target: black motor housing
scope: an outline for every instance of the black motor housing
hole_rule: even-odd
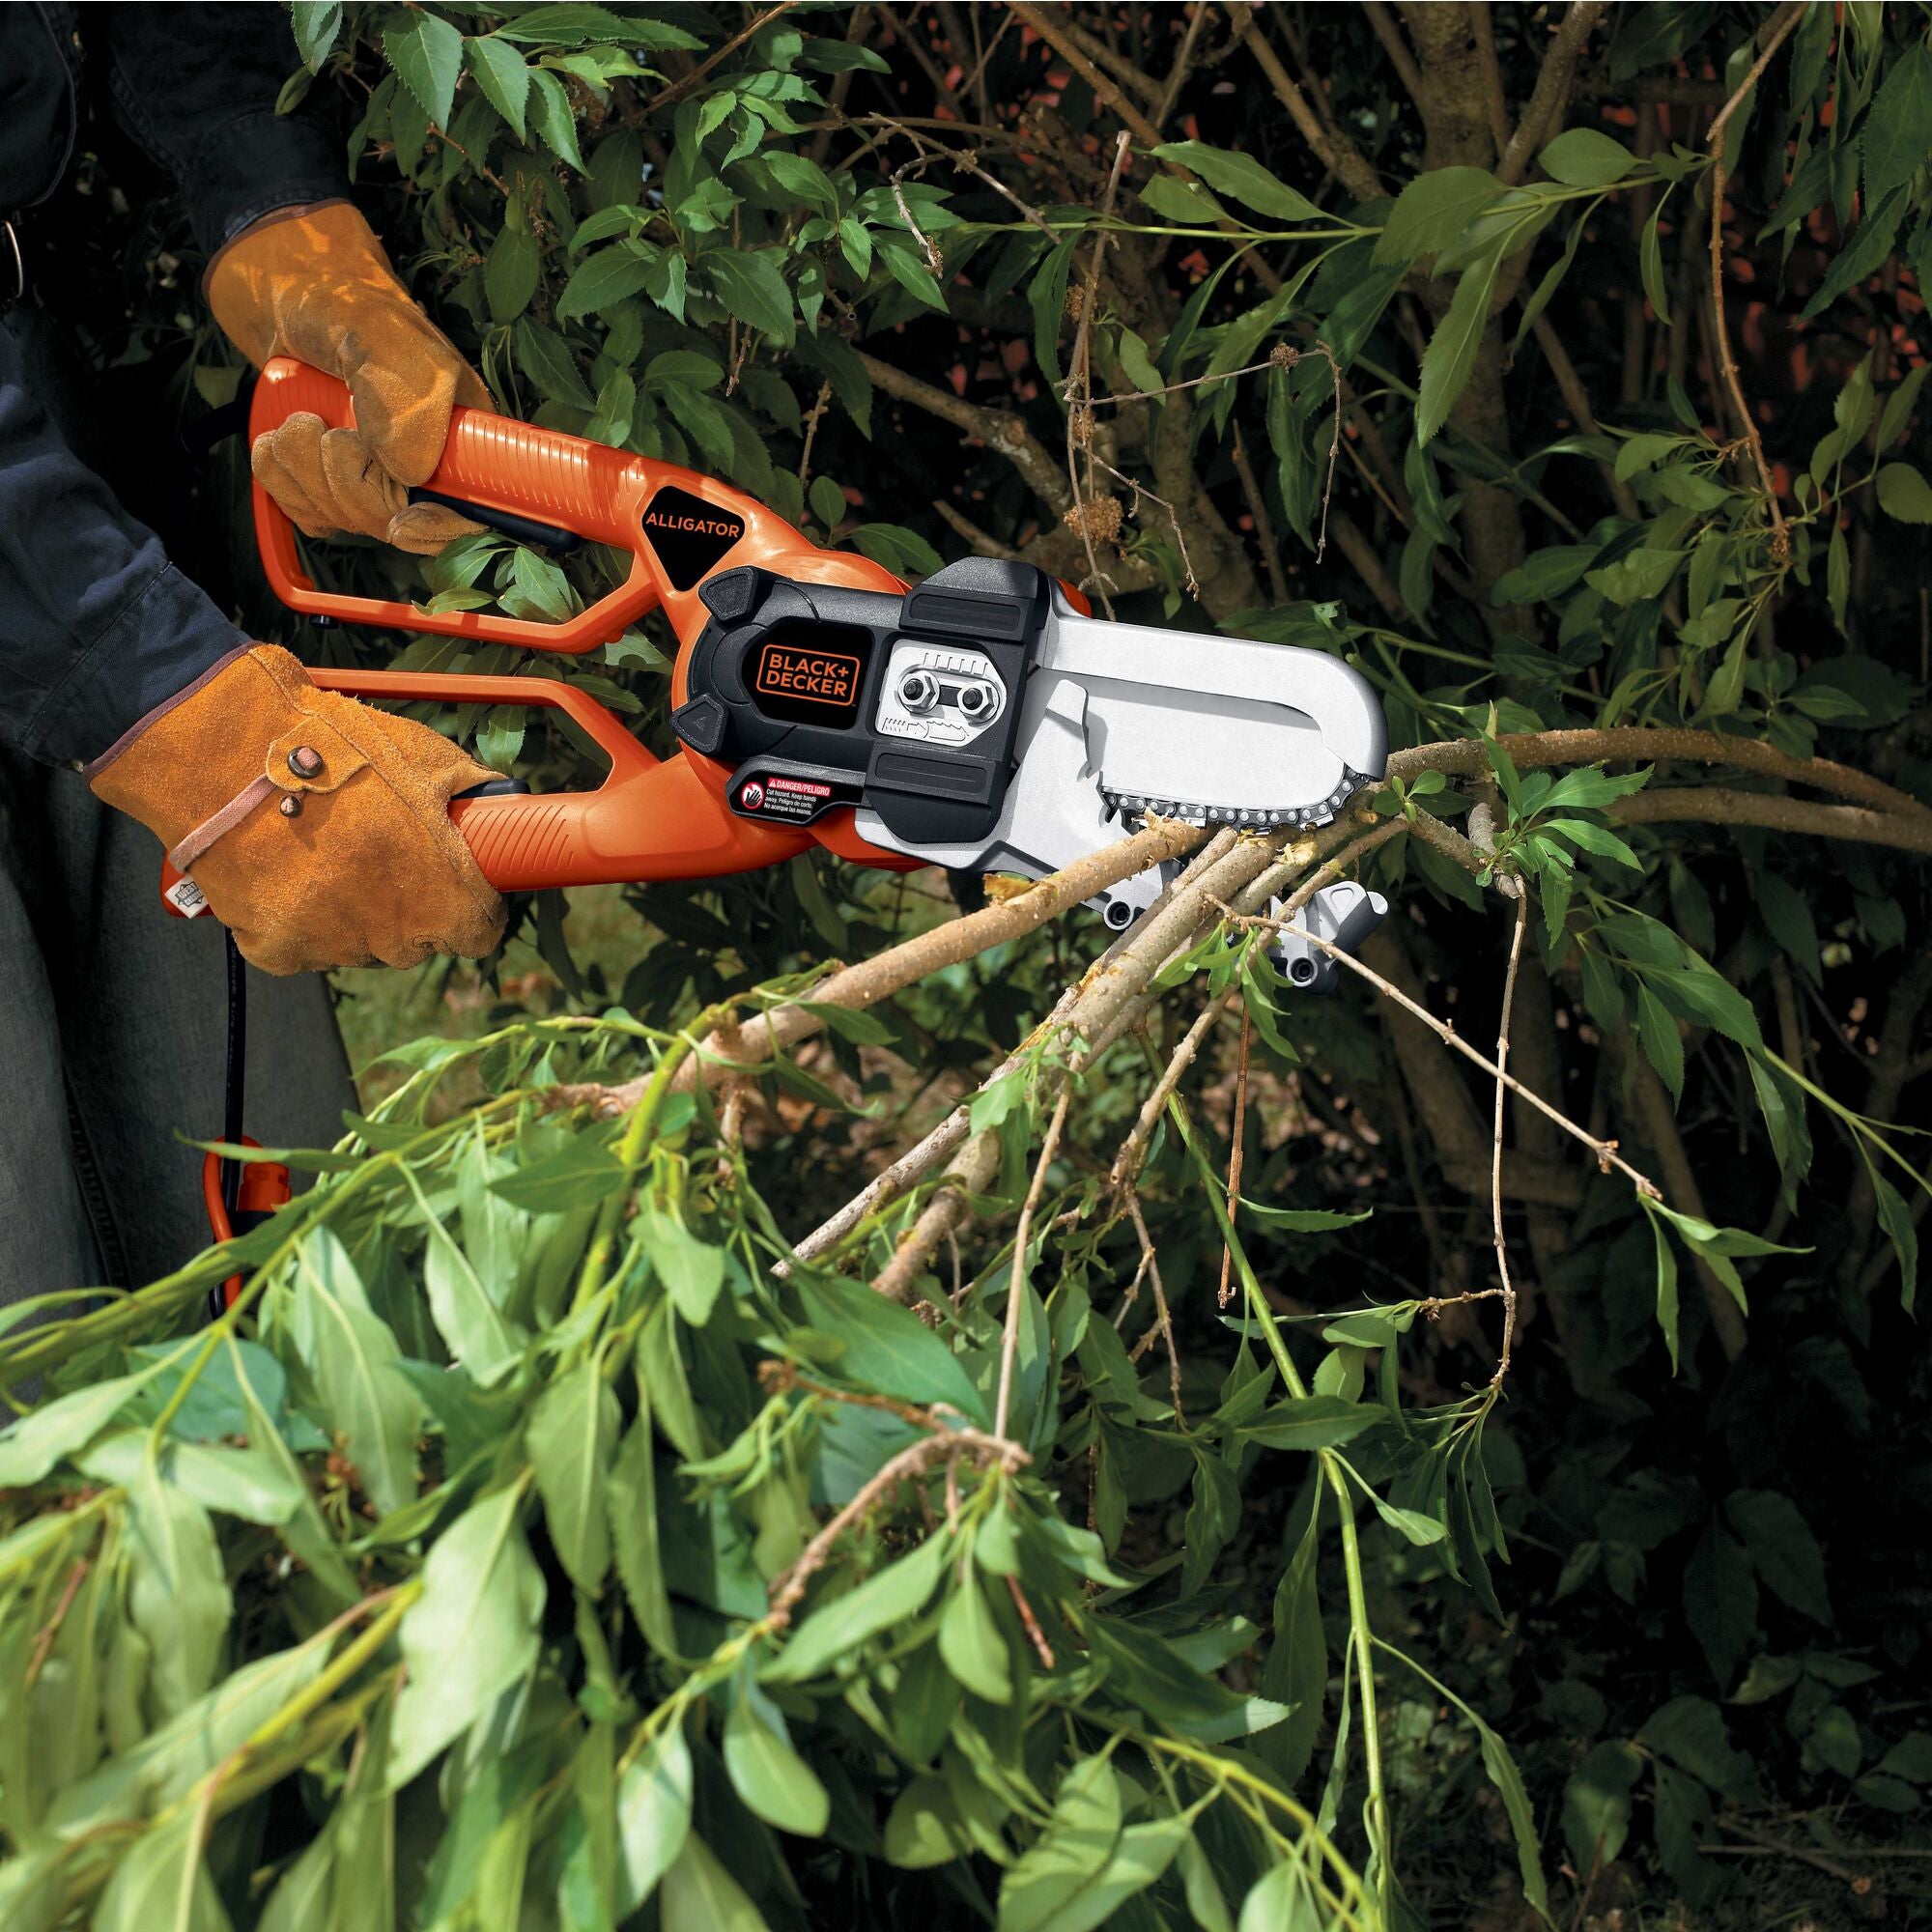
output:
[[[1031,564],[969,557],[950,565],[902,595],[810,583],[749,566],[711,578],[699,591],[711,617],[694,647],[687,674],[687,700],[671,716],[672,728],[691,750],[735,766],[726,800],[739,816],[802,825],[838,806],[865,804],[899,838],[918,843],[950,844],[984,838],[999,818],[1011,770],[1023,693],[1051,609],[1051,580]],[[990,662],[1006,690],[1006,705],[993,726],[958,750],[882,733],[873,728],[894,646],[900,641],[969,648]]]

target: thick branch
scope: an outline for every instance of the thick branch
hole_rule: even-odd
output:
[[[1256,12],[1244,4],[1230,4],[1225,8],[1236,39],[1248,47],[1313,154],[1358,202],[1378,199],[1384,191],[1374,168],[1344,136],[1325,128],[1262,31]]]
[[[1072,500],[1066,477],[1054,455],[1033,436],[1017,413],[977,404],[911,375],[862,351],[859,356],[874,385],[889,395],[950,423],[1007,458],[1055,519],[1065,515]]]
[[[1907,815],[1932,824],[1932,810],[1915,798],[1868,775],[1826,759],[1797,759],[1758,742],[1688,728],[1618,726],[1507,735],[1499,741],[1519,768],[1614,761],[1672,760],[1731,767],[1859,800],[1883,811]],[[1430,769],[1459,777],[1485,776],[1490,770],[1486,750],[1478,739],[1441,741],[1394,753],[1388,763],[1388,776],[1408,779]]]
[[[1547,51],[1532,95],[1497,169],[1498,177],[1506,185],[1517,185],[1526,173],[1530,159],[1547,141],[1565,110],[1580,58],[1591,31],[1608,9],[1603,0],[1573,0]]]
[[[1029,4],[1029,0],[1008,0],[1011,12],[1061,55],[1093,91],[1097,100],[1122,120],[1140,145],[1150,149],[1160,144],[1160,133],[1112,78],[1105,74],[1067,33],[1062,8]]]
[[[1610,815],[1625,823],[1690,822],[1746,825],[1785,833],[1803,834],[1879,844],[1910,852],[1932,855],[1932,816],[1910,819],[1849,806],[1832,806],[1776,795],[1700,786],[1646,792],[1613,803]]]

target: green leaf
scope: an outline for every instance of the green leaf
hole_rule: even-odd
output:
[[[1667,200],[1667,196],[1660,199],[1646,219],[1641,233],[1640,255],[1640,273],[1646,298],[1660,324],[1665,327],[1671,327],[1667,277],[1663,265],[1659,229],[1661,217]]]
[[[1932,364],[1921,363],[1910,371],[1887,398],[1881,417],[1876,446],[1881,452],[1904,437],[1917,404],[1919,392],[1928,375],[1932,375]]]
[[[656,1651],[674,1655],[678,1649],[660,1552],[654,1449],[648,1385],[639,1377],[639,1408],[611,1468],[602,1502],[608,1511],[618,1573],[639,1628]]]
[[[1030,285],[1028,298],[1034,322],[1034,345],[1036,361],[1050,386],[1057,390],[1063,378],[1058,340],[1065,316],[1066,293],[1076,237],[1069,235],[1054,246],[1042,261]]]
[[[1525,1788],[1503,1739],[1463,1700],[1404,1653],[1378,1639],[1377,1647],[1399,1659],[1463,1715],[1478,1733],[1485,1771],[1501,1799],[1514,1834],[1524,1897],[1538,1913],[1548,1918],[1548,1893],[1540,1860],[1540,1836]]]
[[[675,1717],[653,1735],[620,1779],[616,1796],[617,1865],[616,1907],[619,1919],[631,1918],[657,1888],[682,1853],[689,1837],[693,1804],[693,1763],[681,1723]]]
[[[340,0],[294,0],[291,10],[293,30],[298,52],[311,72],[319,73],[340,32],[343,11]]]
[[[1179,225],[1193,227],[1212,227],[1229,217],[1226,210],[1204,185],[1175,175],[1156,174],[1139,189],[1141,200],[1157,213]]]
[[[860,1646],[879,1632],[907,1622],[921,1610],[938,1581],[949,1539],[936,1535],[843,1595],[814,1610],[789,1639],[781,1653],[762,1669],[761,1678],[768,1682],[799,1682],[820,1674],[838,1662],[854,1659]]]
[[[1429,170],[1408,182],[1391,210],[1374,252],[1376,263],[1392,264],[1435,255],[1461,239],[1478,213],[1504,190],[1501,183],[1486,169],[1455,166]]]
[[[1583,1882],[1615,1862],[1627,1841],[1632,1813],[1632,1793],[1643,1771],[1643,1757],[1633,1746],[1620,1740],[1599,1744],[1586,1754],[1565,1785],[1562,1806],[1563,1828],[1574,1870]]]
[[[1679,1313],[1677,1262],[1662,1218],[1653,1213],[1651,1217],[1656,1262],[1656,1312],[1658,1323],[1665,1339],[1674,1375],[1679,1367]]]
[[[1880,506],[1889,517],[1911,524],[1932,524],[1932,487],[1915,466],[1901,461],[1884,465],[1877,473],[1876,488]]]
[[[1190,1833],[1179,1846],[1178,1857],[1186,1905],[1195,1924],[1204,1932],[1236,1932],[1235,1922],[1230,1915],[1211,1861],[1202,1848],[1198,1834]]]
[[[202,1817],[197,1809],[189,1809],[139,1837],[115,1868],[87,1920],[96,1932],[231,1932],[231,1922],[202,1858]]]
[[[321,1400],[369,1497],[384,1515],[415,1497],[416,1491],[415,1442],[423,1415],[420,1402],[401,1368],[401,1350],[391,1330],[362,1305],[362,1290],[334,1237],[325,1230],[304,1238],[298,1277],[293,1325],[297,1348],[314,1378]]]
[[[800,1281],[800,1293],[810,1325],[838,1338],[844,1347],[837,1359],[838,1370],[868,1390],[922,1404],[946,1404],[984,1426],[989,1420],[983,1397],[943,1337],[927,1327],[907,1309],[880,1295],[861,1281],[815,1273]]]
[[[401,1621],[400,1645],[410,1673],[394,1706],[390,1784],[397,1790],[491,1708],[497,1696],[530,1670],[538,1655],[537,1625],[546,1596],[543,1578],[530,1555],[519,1519],[524,1491],[514,1485],[484,1497],[472,1505],[432,1543],[422,1573],[424,1591]]]
[[[724,1275],[724,1252],[694,1236],[679,1218],[648,1203],[640,1203],[636,1222],[645,1251],[680,1316],[695,1327],[707,1321],[722,1291]]]
[[[694,1833],[687,1836],[684,1849],[664,1879],[660,1904],[662,1932],[766,1932],[766,1921],[742,1888],[709,1848]]]
[[[1791,1498],[1770,1491],[1740,1491],[1726,1500],[1725,1513],[1742,1539],[1750,1562],[1765,1585],[1789,1606],[1822,1624],[1831,1624],[1832,1614],[1823,1554],[1812,1532]]]
[[[157,1463],[144,1463],[129,1492],[131,1514],[129,1617],[153,1649],[150,1690],[164,1717],[178,1716],[206,1693],[213,1684],[233,1606],[221,1555],[207,1509],[167,1481]]]
[[[466,42],[472,77],[484,96],[511,128],[519,142],[526,140],[526,110],[531,84],[531,72],[524,57],[496,34],[471,38]]]
[[[561,1213],[600,1205],[627,1179],[628,1171],[608,1144],[582,1134],[558,1151],[489,1181],[489,1192],[526,1213]]]
[[[1850,289],[1880,270],[1891,248],[1911,202],[1907,190],[1901,185],[1883,198],[1870,200],[1849,242],[1840,246],[1830,269],[1801,311],[1801,321],[1814,320]]]
[[[777,265],[773,250],[748,251],[724,248],[708,251],[700,260],[713,292],[727,310],[761,332],[781,348],[790,348],[798,335],[792,294]]]
[[[1348,1402],[1334,1396],[1319,1395],[1284,1401],[1264,1410],[1254,1422],[1240,1426],[1239,1436],[1273,1449],[1306,1451],[1346,1443],[1375,1425],[1383,1413],[1378,1406]]]
[[[1674,577],[1685,554],[1678,550],[1641,548],[1625,554],[1611,564],[1586,572],[1584,582],[1621,609],[1644,599],[1661,597]]]
[[[564,339],[555,331],[523,317],[515,325],[514,339],[517,363],[544,397],[586,411],[593,409],[595,400],[582,378]]]
[[[1314,204],[1282,182],[1252,156],[1216,148],[1197,140],[1163,143],[1151,149],[1153,156],[1183,167],[1201,178],[1210,188],[1264,214],[1290,222],[1324,219]]]
[[[1635,157],[1616,140],[1592,128],[1577,128],[1566,130],[1544,148],[1538,158],[1546,173],[1565,185],[1582,187],[1605,187],[1620,180],[1636,166]]]
[[[1681,1767],[1708,1786],[1742,1803],[1754,1801],[1758,1794],[1751,1756],[1732,1747],[1719,1707],[1709,1700],[1690,1694],[1672,1698],[1653,1713],[1637,1734],[1637,1742]]]
[[[521,1328],[503,1317],[462,1249],[417,1193],[430,1236],[423,1260],[424,1286],[434,1322],[452,1353],[480,1384],[490,1386],[521,1358],[525,1337]]]
[[[650,51],[700,49],[704,43],[684,30],[655,18],[617,15],[606,8],[580,0],[556,0],[556,4],[542,4],[526,8],[496,32],[504,39],[565,46],[586,43],[614,43]]]
[[[1901,1276],[1901,1306],[1909,1315],[1915,1305],[1918,1260],[1918,1229],[1910,1208],[1898,1188],[1883,1176],[1871,1171],[1871,1178],[1880,1226],[1894,1249]]]
[[[153,1372],[99,1381],[44,1404],[0,1432],[0,1489],[24,1489],[45,1477],[58,1462],[83,1446],[102,1431],[151,1378]]]
[[[1184,1845],[1192,1843],[1194,1825],[1185,1815],[1171,1815],[1125,1828],[1106,1864],[1068,1905],[1047,1921],[1041,1932],[1088,1932],[1106,1923],[1121,1924],[1120,1909],[1160,1879]]]
[[[923,304],[943,314],[948,306],[945,296],[923,254],[914,246],[882,234],[873,234],[875,252],[895,281]]]
[[[750,1810],[776,1829],[808,1837],[822,1836],[830,1820],[830,1800],[823,1784],[793,1747],[785,1735],[782,1715],[749,1680],[741,1684],[738,1697],[724,1722],[722,1745],[723,1759],[733,1788]]]
[[[574,270],[554,308],[559,322],[605,311],[644,290],[654,271],[657,257],[621,242],[585,257]]]
[[[399,79],[435,127],[447,128],[454,91],[462,69],[464,41],[460,30],[426,8],[414,8],[403,15],[403,26],[384,29],[382,38],[385,53]]]
[[[555,156],[582,174],[587,174],[579,145],[574,113],[560,76],[544,69],[529,70],[533,98],[529,108],[535,131]]]
[[[1079,1759],[1063,1775],[1049,1820],[1032,1845],[1007,1872],[1000,1887],[995,1932],[1042,1932],[1092,1882],[1110,1858],[1121,1835],[1123,1804],[1119,1780],[1109,1757],[1092,1756]]]
[[[1441,429],[1468,381],[1489,320],[1491,301],[1500,262],[1500,252],[1493,247],[1463,270],[1449,306],[1432,335],[1423,355],[1415,435],[1425,444]]]
[[[1685,1066],[1683,1043],[1676,1022],[1662,1004],[1648,987],[1639,983],[1637,990],[1637,1023],[1640,1040],[1653,1066],[1676,1101],[1681,1100]]]
[[[1409,1543],[1418,1547],[1428,1547],[1443,1541],[1447,1535],[1447,1527],[1442,1521],[1422,1512],[1397,1506],[1385,1501],[1371,1489],[1367,1493],[1384,1523],[1396,1531]]]
[[[1250,1889],[1243,1900],[1237,1932],[1319,1932],[1333,1921],[1312,1893],[1305,1869],[1299,1863],[1286,1861],[1271,1865]]]
[[[1704,1652],[1719,1690],[1728,1689],[1757,1628],[1758,1589],[1743,1548],[1715,1517],[1706,1526],[1687,1564],[1683,1588],[1684,1614]]]
[[[953,1677],[974,1695],[1001,1705],[1011,1700],[1012,1687],[1005,1644],[977,1577],[969,1574],[966,1580],[952,1591],[941,1619],[938,1638],[941,1654]]]
[[[1862,144],[1866,196],[1873,205],[1911,181],[1932,152],[1932,52],[1920,37],[1893,63],[1865,120]]]
[[[552,1541],[567,1574],[578,1586],[594,1596],[600,1589],[611,1560],[611,1538],[606,1512],[605,1487],[621,1424],[617,1401],[594,1360],[586,1360],[550,1383],[537,1401],[526,1429],[526,1445],[532,1462]]]

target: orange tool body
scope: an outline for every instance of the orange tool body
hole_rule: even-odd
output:
[[[626,552],[632,559],[626,582],[564,623],[551,624],[476,611],[433,612],[408,603],[320,590],[302,569],[292,523],[258,484],[252,493],[258,545],[270,586],[284,604],[303,614],[575,655],[614,640],[651,610],[663,609],[680,643],[671,682],[672,706],[685,703],[691,651],[711,617],[699,590],[718,572],[753,566],[799,582],[899,594],[906,585],[883,567],[856,554],[823,551],[755,499],[686,469],[475,410],[458,409],[430,493],[452,501],[532,521]],[[505,676],[316,669],[317,684],[364,697],[554,706],[579,725],[611,763],[597,791],[461,799],[451,809],[488,879],[501,891],[718,876],[781,862],[818,844],[850,861],[900,870],[921,862],[869,844],[853,831],[851,810],[833,810],[809,826],[772,824],[734,813],[725,803],[732,767],[686,747],[665,761],[653,756],[608,709],[564,682]],[[314,413],[332,429],[355,425],[347,386],[303,363],[278,357],[265,367],[253,392],[250,441],[298,412]]]

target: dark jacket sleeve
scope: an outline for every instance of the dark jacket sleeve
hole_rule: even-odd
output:
[[[82,23],[90,43],[104,59],[117,113],[140,144],[174,176],[186,203],[197,239],[210,256],[250,222],[281,207],[344,196],[348,188],[346,153],[339,137],[321,116],[302,107],[283,116],[274,111],[283,85],[301,64],[286,9],[272,0],[249,0],[249,4],[109,4],[84,9]]]
[[[24,382],[20,352],[11,330],[0,327],[0,736],[44,763],[81,764],[106,749],[128,728],[246,639],[199,588],[168,563],[157,537],[125,513],[107,486],[74,456]]]

